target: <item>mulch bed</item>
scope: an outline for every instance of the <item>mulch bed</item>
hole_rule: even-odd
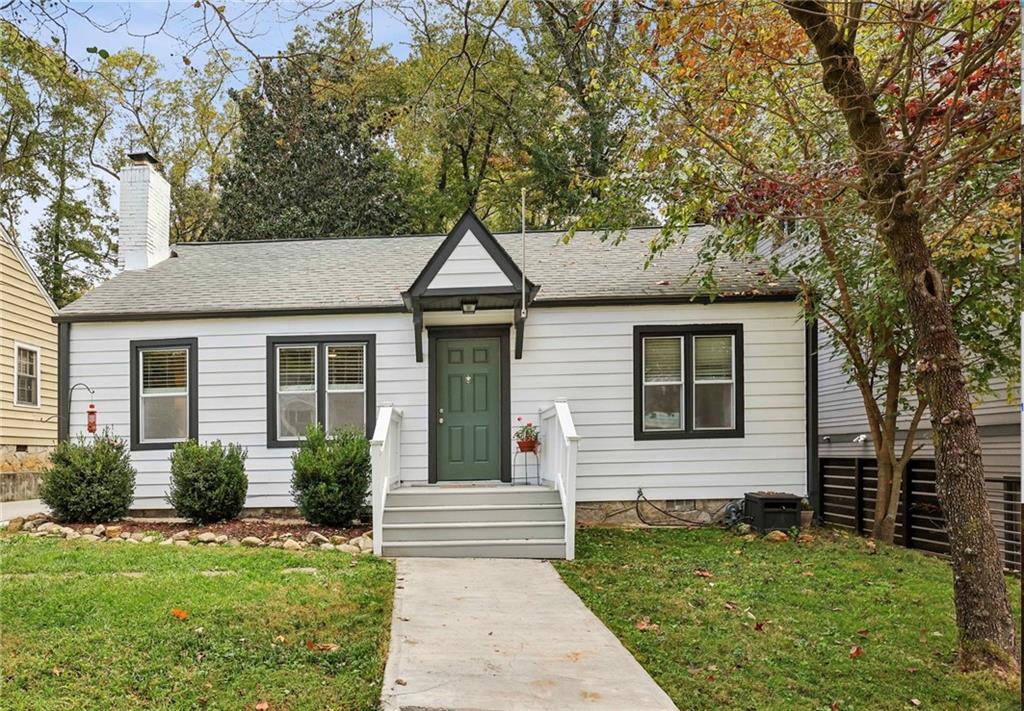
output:
[[[370,526],[360,526],[339,528],[326,526],[316,526],[308,523],[269,519],[241,519],[220,523],[205,525],[182,522],[161,522],[144,519],[113,521],[106,526],[120,526],[123,532],[132,533],[159,532],[166,538],[178,532],[187,530],[197,533],[208,531],[239,539],[249,536],[254,536],[264,539],[289,533],[300,539],[312,530],[326,536],[339,535],[348,538],[357,537],[370,530]],[[84,528],[93,528],[96,524],[80,523],[62,523],[80,532]]]

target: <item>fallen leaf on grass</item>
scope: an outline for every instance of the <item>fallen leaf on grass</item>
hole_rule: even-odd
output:
[[[266,701],[259,701],[255,706],[256,711],[267,711],[269,708],[269,703]]]
[[[911,698],[909,701],[911,705],[917,707],[921,705],[921,701],[919,699],[915,698]]]
[[[187,619],[189,615],[188,611],[182,609],[176,608],[172,608],[169,613],[176,618],[183,621],[183,620]]]
[[[277,643],[286,643],[286,639],[283,635],[279,635],[274,638],[274,642]]]
[[[340,649],[339,645],[331,643],[316,643],[310,640],[306,640],[305,643],[306,648],[311,651],[317,651],[332,652]]]
[[[703,568],[698,568],[693,571],[695,576],[700,577],[706,578],[710,578],[714,577],[711,572]]]
[[[757,622],[754,626],[754,630],[756,631],[763,632],[764,630],[764,622]]]
[[[867,638],[869,635],[869,630],[865,629],[862,629],[857,631],[857,635],[858,635],[863,638]]]
[[[840,705],[838,701],[833,701],[830,706],[830,710],[833,711],[839,711],[840,707]]]
[[[907,667],[906,670],[906,672],[911,673],[915,673],[918,671],[917,668],[913,667]]]
[[[62,669],[58,667],[54,667],[51,671],[54,676],[61,676],[63,672],[63,670]]]
[[[652,623],[649,617],[644,616],[635,623],[635,628],[640,631],[658,631],[661,627],[656,623]]]
[[[850,658],[858,658],[863,655],[863,651],[860,646],[854,645],[850,650],[849,654]]]
[[[728,601],[724,603],[725,608],[729,610],[737,610],[737,606],[734,602]]]

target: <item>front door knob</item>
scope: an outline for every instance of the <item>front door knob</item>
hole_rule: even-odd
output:
[[[439,425],[444,423],[444,419],[445,418],[441,417],[438,420]]]

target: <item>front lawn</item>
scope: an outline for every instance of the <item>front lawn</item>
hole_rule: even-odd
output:
[[[391,562],[332,551],[293,552],[267,549],[78,543],[21,536],[0,537],[0,619],[4,709],[166,708],[377,709],[388,643],[394,578]]]
[[[954,661],[956,641],[950,570],[946,562],[912,551],[881,545],[873,555],[859,538],[824,532],[812,543],[773,543],[761,540],[746,541],[722,530],[624,530],[590,528],[577,532],[577,561],[555,564],[565,581],[614,632],[681,709],[998,709],[1020,709],[1020,683],[1006,683],[987,676],[958,674]],[[1019,620],[1020,580],[1009,578],[1010,597]]]

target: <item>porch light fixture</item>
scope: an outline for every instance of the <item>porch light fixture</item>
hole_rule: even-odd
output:
[[[462,313],[467,314],[473,314],[476,312],[477,304],[477,300],[465,300],[461,302]]]

